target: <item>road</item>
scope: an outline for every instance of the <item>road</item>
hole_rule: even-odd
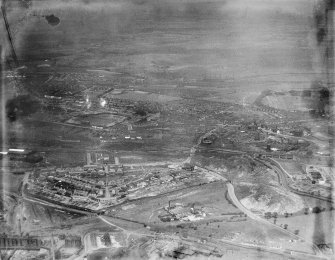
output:
[[[33,121],[38,122],[50,124],[54,124],[63,126],[67,126],[72,127],[84,129],[94,130],[94,128],[87,126],[78,125],[74,124],[66,123],[51,121],[39,120],[35,120]]]
[[[127,232],[127,230],[109,221],[104,217],[103,216],[99,216],[98,218],[110,226],[115,227],[125,232]]]
[[[227,185],[228,193],[235,206],[245,214],[252,219],[260,223],[270,226],[279,230],[291,236],[300,241],[305,242],[304,240],[302,237],[296,235],[291,232],[280,227],[270,222],[243,206],[237,198],[235,194],[234,187],[230,182],[227,182],[227,179],[213,170],[204,168],[210,172],[214,175],[221,180],[225,181],[226,185]],[[123,228],[113,223],[103,216],[97,216],[99,219],[108,225],[119,229],[128,234],[134,234],[154,237],[158,236],[155,234],[145,233],[141,233],[134,231],[130,231]],[[30,198],[25,196],[24,191],[23,196],[25,200],[42,204],[46,206],[50,206],[81,213],[89,213],[87,212],[82,212],[74,209],[63,207],[59,205],[52,204],[35,198]],[[198,143],[192,147],[189,159],[191,158],[195,151],[201,143],[202,138],[199,138]],[[282,178],[282,184],[286,186],[287,185],[287,181],[284,173],[284,178]],[[313,244],[309,242],[306,242],[311,245],[316,252],[317,250]],[[227,152],[233,152],[242,153],[244,152],[237,151],[227,150]],[[161,194],[155,197],[163,196]],[[203,167],[197,166],[201,169]],[[279,173],[283,171],[278,170]],[[224,150],[223,148],[219,150]],[[171,192],[176,192],[175,190]]]
[[[226,183],[228,189],[228,193],[235,206],[239,209],[245,214],[252,219],[265,224],[269,226],[271,226],[287,234],[301,242],[305,242],[313,248],[315,252],[319,255],[322,255],[322,253],[315,244],[309,241],[305,241],[305,239],[304,238],[294,234],[294,233],[284,229],[276,225],[257,215],[242,205],[240,202],[237,198],[234,191],[234,186],[229,182]]]
[[[304,241],[304,239],[302,237],[298,236],[293,233],[278,226],[270,222],[256,214],[251,211],[241,204],[241,203],[237,198],[235,194],[234,187],[230,182],[227,182],[226,184],[228,189],[228,193],[235,206],[239,209],[249,217],[254,220],[261,222],[265,224],[273,227],[281,231],[290,235],[296,239],[300,241]]]
[[[237,198],[235,194],[234,187],[231,182],[227,181],[226,181],[226,185],[228,190],[228,193],[231,199],[235,206],[239,209],[250,218],[254,220],[277,229],[278,230],[291,236],[298,240],[298,241],[305,242],[311,246],[318,255],[322,255],[322,253],[314,243],[307,241],[303,238],[299,236],[294,234],[294,233],[284,229],[270,222],[258,215],[254,213],[250,210],[245,207],[241,203]],[[217,177],[217,176],[221,176],[221,180],[226,180],[224,177],[214,171],[215,170],[206,169]],[[191,149],[190,158],[194,154],[193,150],[197,148],[198,145],[199,147],[200,142],[199,142]],[[288,186],[287,182],[285,177],[283,185],[287,185],[284,187],[288,187]],[[199,140],[202,140],[202,137],[200,137]],[[210,133],[214,131],[215,130],[211,130]]]
[[[227,179],[213,170],[205,168],[207,170],[217,177],[219,176],[221,180],[222,180],[226,181],[226,185],[228,189],[228,193],[233,202],[235,206],[252,219],[273,227],[292,236],[296,239],[301,240],[305,240],[303,238],[298,236],[291,232],[283,229],[276,225],[257,215],[242,205],[235,195],[234,187],[231,182],[228,182]],[[201,136],[198,140],[202,140]],[[210,133],[214,131],[215,130],[211,130]],[[201,143],[199,142],[196,144],[198,145]],[[200,168],[202,167],[200,166],[196,165]],[[192,155],[192,150],[191,152],[191,157]],[[195,147],[191,148],[194,149],[194,148]]]
[[[332,198],[329,198],[321,196],[313,195],[307,192],[297,190],[291,187],[288,182],[286,176],[292,177],[291,176],[281,165],[278,161],[269,158],[268,160],[273,163],[268,163],[262,160],[256,160],[264,164],[275,171],[278,174],[279,178],[279,183],[284,187],[292,192],[301,196],[309,197],[325,201],[333,203],[331,202],[333,202]]]
[[[243,155],[241,154],[246,154],[247,152],[236,150],[227,149],[221,148],[212,148],[202,147],[198,147],[197,150],[204,150],[208,152],[213,152],[230,153],[239,154]]]
[[[50,207],[60,209],[66,211],[75,212],[73,213],[81,214],[85,215],[94,214],[94,213],[87,211],[80,210],[69,207],[63,206],[42,200],[35,198],[29,197],[24,194],[22,198],[24,200],[30,202],[39,204]]]
[[[288,177],[292,179],[294,177],[286,171],[282,166],[280,163],[275,160],[271,158],[269,158],[269,162],[270,161],[276,164],[281,171],[281,172],[285,173]]]
[[[188,236],[185,238],[172,234],[160,234],[149,231],[149,233],[145,233],[134,231],[127,230],[115,224],[108,220],[103,216],[99,216],[99,220],[100,219],[107,224],[113,227],[119,228],[119,229],[124,231],[128,236],[131,234],[144,236],[151,237],[155,239],[164,239],[177,241],[192,246],[199,245],[200,248],[204,245],[200,243],[199,244],[199,240],[204,239],[207,241],[206,245],[213,248],[213,250],[218,249],[222,247],[223,249],[227,245],[234,246],[238,248],[242,248],[266,252],[274,254],[285,255],[291,255],[294,254],[301,257],[310,257],[322,259],[326,259],[323,256],[313,255],[307,253],[292,251],[292,254],[290,250],[269,248],[265,246],[252,245],[242,244],[229,240],[204,237],[196,237]],[[86,246],[87,240],[87,233],[84,240],[85,248],[86,253],[90,253]]]

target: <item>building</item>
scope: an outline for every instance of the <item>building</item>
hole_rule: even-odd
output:
[[[86,165],[99,165],[107,163],[110,163],[110,157],[108,153],[100,152],[96,152],[92,151],[94,152],[87,152],[86,155]]]
[[[81,248],[82,244],[81,238],[79,237],[74,236],[70,236],[65,238],[65,242],[64,247],[67,248]]]

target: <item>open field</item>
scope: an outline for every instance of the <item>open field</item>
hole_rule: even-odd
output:
[[[109,95],[105,95],[106,98],[111,98],[115,97],[116,98],[129,100],[136,101],[152,101],[161,103],[165,103],[166,102],[180,100],[180,98],[171,96],[163,95],[152,93],[141,91],[132,91],[134,92],[129,92],[121,94],[111,96]]]
[[[112,215],[114,215],[144,223],[164,225],[177,223],[179,222],[162,222],[157,216],[166,214],[164,207],[168,206],[170,201],[171,205],[184,205],[188,212],[193,205],[198,208],[204,207],[207,216],[203,219],[210,219],[232,214],[240,214],[240,211],[225,198],[225,195],[227,191],[225,185],[222,183],[213,183],[191,188],[187,188],[183,191],[173,192],[165,196],[159,196],[156,198],[146,198],[124,204],[121,208],[117,207],[110,211]]]
[[[267,106],[277,109],[279,109],[291,111],[308,111],[309,108],[307,106],[306,101],[303,97],[299,96],[292,96],[288,94],[289,95],[277,95],[267,96],[263,98],[262,103]]]
[[[295,194],[280,187],[273,187],[272,185],[256,184],[250,189],[252,194],[245,198],[241,199],[241,203],[246,207],[257,212],[265,213],[266,212],[276,212],[280,214],[284,214],[286,212],[297,212],[301,210],[304,206],[303,202],[301,198]]]
[[[46,227],[60,227],[68,225],[69,226],[75,221],[83,216],[79,214],[71,213],[50,207],[47,207],[39,204],[35,204],[28,201],[24,201],[23,208],[20,218],[21,218],[22,232],[37,232],[34,230],[40,230]]]
[[[278,218],[277,225],[283,226],[286,224],[288,225],[287,229],[291,231],[299,230],[299,235],[303,237],[308,241],[312,241],[316,244],[332,244],[333,242],[334,235],[332,227],[332,223],[334,218],[334,211],[326,211],[319,213],[309,213],[308,215],[302,214],[298,216],[291,216],[287,218]]]
[[[119,115],[108,113],[101,113],[99,114],[87,114],[81,115],[77,117],[72,118],[67,121],[68,123],[83,124],[82,122],[89,123],[90,125],[97,126],[105,126],[107,127],[112,126],[125,120],[125,117]]]
[[[307,178],[306,171],[306,165],[303,164],[298,162],[292,161],[288,161],[284,160],[276,159],[280,164],[283,168],[285,170],[291,175],[296,178],[298,179],[301,178]]]

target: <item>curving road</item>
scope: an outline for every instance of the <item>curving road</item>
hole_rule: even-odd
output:
[[[245,207],[237,198],[234,191],[234,187],[231,183],[227,182],[226,184],[228,189],[228,193],[235,206],[239,209],[249,217],[254,220],[261,222],[267,225],[269,225],[283,232],[288,234],[301,241],[305,241],[304,240],[302,237],[298,236],[293,233],[278,226],[270,222],[265,219],[254,213],[250,210]]]
[[[273,159],[269,158],[268,160],[269,160],[274,163],[272,164],[268,163],[262,160],[256,160],[264,164],[277,172],[279,179],[279,183],[287,189],[294,193],[299,195],[302,196],[314,198],[332,203],[333,202],[332,198],[329,198],[321,196],[313,195],[307,192],[302,191],[292,188],[289,184],[287,180],[286,176],[291,176],[282,166],[279,162]]]
[[[304,242],[310,245],[314,250],[316,254],[321,256],[323,255],[322,253],[317,246],[313,242],[307,241],[304,238],[294,234],[294,233],[280,227],[270,222],[256,214],[251,211],[245,207],[241,203],[237,198],[234,191],[234,186],[229,182],[226,183],[228,189],[228,193],[235,206],[252,219],[265,224],[273,227],[293,237],[299,241]]]
[[[97,217],[102,221],[109,225],[110,226],[115,227],[125,232],[129,231],[125,229],[120,226],[119,226],[115,224],[110,221],[109,221],[105,218],[102,216]]]
[[[209,169],[206,169],[216,176],[220,176],[221,178],[220,179],[226,181],[226,185],[228,190],[228,193],[231,199],[235,206],[239,209],[245,214],[252,219],[265,224],[271,226],[276,229],[293,237],[299,241],[304,242],[305,242],[311,246],[314,250],[316,254],[323,257],[322,253],[319,249],[314,243],[309,241],[305,241],[305,239],[299,236],[294,234],[294,233],[284,229],[270,222],[258,215],[254,213],[250,210],[245,207],[237,198],[235,194],[234,187],[231,182],[228,181],[222,176],[213,170]],[[193,150],[195,150],[199,145],[199,141],[198,142],[195,146],[193,146],[191,150],[190,157],[194,154]],[[283,182],[282,184],[287,187],[289,187],[286,179],[284,175]],[[278,169],[280,173],[282,169]],[[200,140],[202,139],[200,136],[199,140]],[[215,130],[211,130],[210,132],[211,132]],[[200,168],[202,167],[197,166]]]

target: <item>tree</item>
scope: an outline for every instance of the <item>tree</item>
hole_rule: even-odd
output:
[[[106,246],[111,246],[112,242],[111,244],[111,241],[109,233],[105,233],[102,237],[101,240],[104,244]]]
[[[266,219],[270,219],[271,217],[271,212],[265,212],[265,217]]]
[[[316,213],[317,214],[321,212],[321,209],[320,208],[316,206],[317,207],[315,207],[312,209],[312,213]]]
[[[284,229],[287,229],[288,225],[286,224],[284,224]]]
[[[277,218],[278,217],[278,213],[277,212],[273,212],[272,216],[274,217],[272,218]]]
[[[294,231],[294,234],[297,235],[299,234],[299,230],[298,229]]]

